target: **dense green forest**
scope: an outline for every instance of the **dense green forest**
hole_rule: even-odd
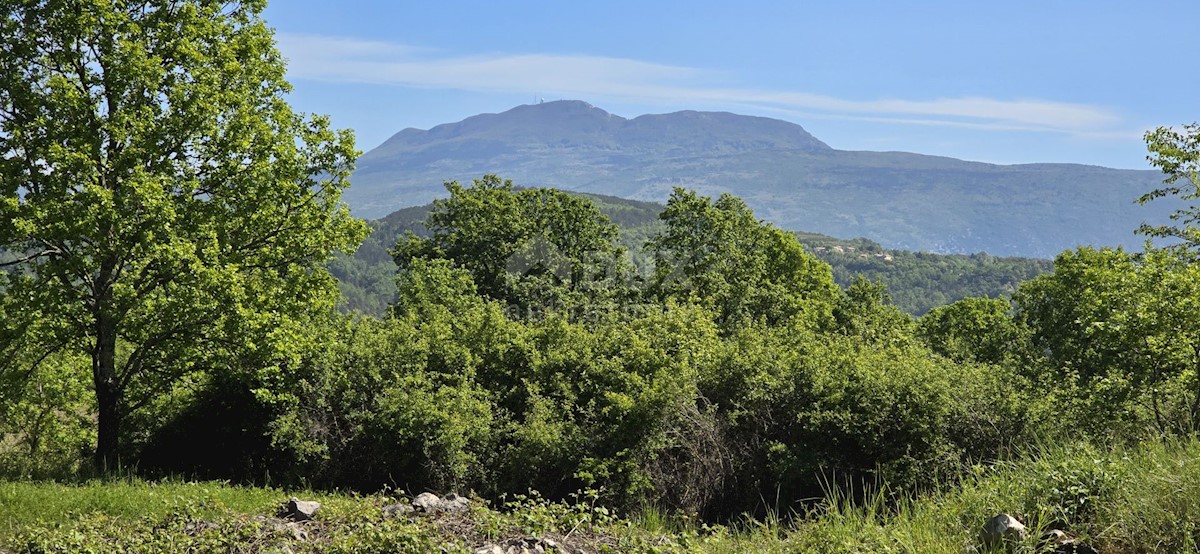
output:
[[[340,200],[356,156],[351,133],[332,130],[327,119],[296,114],[283,101],[288,86],[259,2],[94,3],[85,17],[60,5],[33,2],[0,6],[0,154],[0,327],[0,492],[16,504],[56,489],[7,483],[88,478],[195,479],[383,495],[399,490],[463,493],[478,502],[561,516],[623,514],[668,514],[692,533],[719,537],[739,521],[778,529],[779,517],[830,523],[866,513],[856,526],[878,532],[877,519],[903,523],[933,494],[958,507],[930,509],[956,538],[978,524],[968,500],[982,495],[1032,509],[1022,514],[1031,528],[1095,533],[1100,547],[1194,549],[1195,531],[1163,523],[1194,518],[1189,502],[1163,506],[1161,490],[1128,486],[1131,477],[1171,475],[1156,463],[1187,466],[1200,416],[1200,209],[1183,209],[1167,224],[1144,226],[1145,252],[1089,245],[1058,254],[1049,273],[1035,262],[885,252],[868,243],[799,236],[762,221],[735,195],[711,198],[677,187],[663,207],[576,196],[549,188],[521,188],[494,175],[446,186],[448,198],[377,221],[373,240]],[[211,528],[197,514],[229,514],[210,504],[185,508],[182,517],[125,532],[128,520],[51,521],[0,547],[30,552],[103,550],[132,537],[198,540]],[[1200,125],[1149,132],[1150,161],[1163,170],[1166,183],[1141,199],[1200,198]],[[1150,535],[1131,547],[1098,508],[1123,490],[1158,516],[1137,523]],[[339,312],[337,274],[373,280],[362,296],[391,297],[379,315]],[[379,523],[347,499],[344,520],[359,538],[384,553],[405,523]],[[985,292],[943,305],[896,305],[886,279],[899,291]],[[850,533],[824,535],[833,551],[874,550]],[[1038,481],[1017,486],[1000,480],[1007,468],[1026,468]],[[229,516],[235,532],[251,532],[256,524]]]
[[[835,282],[845,288],[861,277],[884,284],[893,303],[909,314],[919,316],[936,307],[969,297],[998,298],[1012,293],[1020,282],[1051,270],[1052,261],[1029,258],[1000,258],[981,253],[970,255],[955,255],[885,249],[877,243],[865,239],[843,240],[814,233],[795,233],[807,250],[831,266]],[[407,232],[428,235],[424,222],[434,205],[401,209],[382,219],[370,222],[372,232],[353,255],[338,255],[328,266],[337,280],[344,299],[341,310],[379,316],[396,298],[395,285],[396,267],[389,252],[397,240]],[[662,204],[595,195],[579,194],[619,227],[618,244],[624,249],[634,267],[643,275],[652,269],[655,261],[645,248],[646,240],[664,228],[659,216],[665,208]]]

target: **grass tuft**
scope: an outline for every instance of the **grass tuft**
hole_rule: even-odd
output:
[[[1016,515],[1031,529],[1026,551],[1037,552],[1037,537],[1051,529],[1061,529],[1107,553],[1134,552],[1194,553],[1200,543],[1200,440],[1192,439],[1109,449],[1083,445],[1049,447],[1025,460],[972,466],[960,482],[917,496],[897,496],[882,486],[867,494],[831,488],[820,503],[788,518],[774,510],[768,518],[745,518],[727,525],[706,525],[691,517],[647,506],[631,518],[619,518],[597,502],[597,493],[580,493],[570,502],[552,503],[533,493],[513,498],[492,509],[479,501],[470,514],[447,517],[386,518],[381,508],[396,499],[385,495],[365,496],[238,486],[217,482],[110,480],[67,485],[50,482],[0,482],[0,551],[29,552],[189,551],[396,552],[469,552],[484,542],[502,543],[528,537],[546,538],[593,552],[754,552],[959,554],[978,551],[977,533],[985,520],[1000,512]],[[271,519],[281,500],[294,495],[323,502],[317,520],[304,526],[302,537]]]

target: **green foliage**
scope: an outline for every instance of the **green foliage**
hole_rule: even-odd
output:
[[[955,473],[962,461],[997,458],[1032,437],[1039,402],[1028,394],[1021,380],[1006,368],[955,364],[933,357],[917,346],[868,347],[853,337],[812,337],[784,329],[747,329],[734,336],[729,348],[707,377],[705,391],[731,423],[732,450],[750,455],[737,460],[742,478],[739,489],[758,486],[786,500],[819,494],[824,479],[859,490],[882,483],[900,489],[931,486]]]
[[[478,311],[474,317],[446,317],[416,324],[405,319],[347,321],[328,347],[303,364],[307,380],[301,383],[296,411],[275,428],[276,446],[319,454],[309,460],[307,478],[317,482],[336,483],[371,489],[382,485],[433,487],[442,490],[480,484],[492,452],[496,433],[492,401],[474,377],[479,361],[467,340],[457,339],[480,331],[478,326],[497,321],[495,314]]]
[[[850,286],[858,275],[887,285],[892,301],[905,312],[919,316],[936,307],[969,297],[997,298],[1010,294],[1019,283],[1051,269],[1052,260],[1024,258],[1002,258],[985,254],[951,255],[885,249],[876,243],[862,239],[846,241],[811,233],[795,232],[808,251],[831,266],[835,282],[844,287]],[[329,263],[330,271],[338,278],[344,301],[343,310],[381,316],[395,299],[394,285],[395,265],[387,251],[408,231],[426,238],[430,233],[423,223],[433,205],[404,208],[372,223],[373,232],[353,256],[339,256]],[[660,204],[579,193],[619,227],[618,245],[626,250],[634,267],[636,281],[650,276],[654,269],[654,253],[643,248],[649,239],[664,232],[666,226],[658,217],[665,207]]]
[[[1011,316],[1012,306],[1007,299],[967,298],[949,305],[936,308],[921,318],[918,323],[917,333],[934,352],[959,362],[974,362],[994,364],[1004,364],[1023,361],[1029,356],[1024,352],[1027,339],[1021,328]]]
[[[566,214],[597,214],[574,201],[538,190],[520,191],[494,177],[468,188],[454,187],[426,238],[411,237],[398,246],[397,302],[385,320],[348,318],[313,328],[327,342],[305,354],[290,378],[264,380],[247,372],[243,387],[255,392],[239,428],[253,430],[252,457],[228,465],[267,471],[275,478],[372,489],[385,484],[413,489],[473,490],[493,499],[534,488],[555,500],[583,487],[599,489],[604,503],[621,507],[654,506],[717,518],[748,510],[762,513],[767,496],[784,504],[819,491],[828,474],[855,487],[887,477],[899,488],[928,487],[954,475],[962,461],[999,457],[1040,428],[1031,418],[1049,411],[1026,380],[1011,367],[967,364],[931,355],[917,340],[913,319],[892,305],[883,285],[861,280],[842,292],[836,288],[825,265],[806,253],[793,237],[762,223],[732,196],[715,201],[678,191],[651,246],[659,261],[646,295],[655,301],[589,319],[549,309],[533,317],[509,304],[533,300],[530,289],[575,292],[593,279],[540,280],[546,273],[513,270],[509,263],[530,241],[523,225]],[[235,389],[208,379],[205,390],[227,392],[182,399],[196,413],[220,414],[218,398],[240,398]],[[596,307],[614,296],[575,296],[580,305]],[[587,254],[568,250],[561,260],[587,265]],[[239,425],[210,425],[230,432]],[[494,214],[516,214],[512,223]]]
[[[272,32],[260,18],[265,2],[157,1],[7,3],[0,11],[0,102],[6,114],[0,122],[0,248],[20,254],[3,275],[7,316],[20,324],[0,338],[3,351],[31,352],[35,363],[44,352],[79,352],[90,356],[98,419],[96,462],[101,467],[118,463],[123,419],[193,372],[230,363],[230,358],[288,359],[304,341],[303,320],[332,306],[335,284],[322,266],[332,251],[352,249],[365,230],[339,201],[356,154],[351,133],[330,130],[327,118],[303,118],[287,106],[283,60],[273,46]]]
[[[743,201],[726,193],[715,201],[677,187],[660,216],[667,228],[650,240],[646,248],[655,254],[655,271],[650,292],[660,299],[673,298],[685,301],[697,301],[714,311],[718,323],[727,329],[759,319],[774,325],[799,317],[815,327],[828,323],[830,306],[838,293],[827,266],[806,253],[793,235],[757,220]]]
[[[1148,160],[1166,175],[1163,186],[1145,194],[1139,199],[1139,203],[1145,204],[1153,200],[1168,197],[1175,197],[1192,205],[1178,208],[1170,217],[1173,223],[1156,225],[1143,224],[1138,231],[1150,237],[1169,239],[1168,248],[1176,252],[1185,253],[1194,259],[1200,249],[1200,207],[1194,204],[1200,197],[1200,124],[1192,123],[1179,129],[1163,127],[1147,132],[1145,137],[1150,153]]]
[[[12,376],[10,380],[0,383],[0,478],[38,478],[71,475],[80,469],[79,463],[94,444],[95,432],[91,416],[94,411],[94,400],[89,389],[89,381],[80,367],[87,367],[87,360],[79,355],[57,354],[45,360],[27,374]]]
[[[396,300],[395,279],[397,267],[390,251],[400,238],[411,232],[419,236],[429,236],[429,232],[423,224],[433,206],[428,205],[399,210],[381,219],[369,222],[372,231],[352,255],[341,254],[334,257],[329,264],[330,273],[337,278],[345,305],[338,306],[346,313],[359,313],[381,317]]]
[[[1168,251],[1152,250],[1138,257],[1119,250],[1082,248],[1059,255],[1053,272],[1022,285],[1015,298],[1021,323],[1029,328],[1033,351],[1042,354],[1045,369],[1063,383],[1076,383],[1086,393],[1081,411],[1099,416],[1089,418],[1098,433],[1119,421],[1126,435],[1140,436],[1150,433],[1195,431],[1200,417],[1197,375],[1200,362],[1200,271],[1195,264]]]
[[[615,245],[618,229],[589,202],[553,189],[514,189],[512,181],[501,181],[496,175],[487,175],[465,188],[453,181],[445,184],[451,198],[436,201],[425,224],[432,234],[424,238],[410,233],[398,242],[393,254],[402,273],[416,259],[445,259],[470,273],[481,295],[504,303],[521,312],[535,317],[546,312],[596,304],[621,296],[620,284],[628,270],[623,261],[623,252]]]
[[[838,333],[878,347],[903,347],[912,343],[913,322],[911,316],[904,313],[891,303],[890,296],[883,284],[860,277],[840,294],[833,311],[833,328]]]
[[[1122,327],[1107,324],[1135,304],[1136,295],[1129,293],[1137,289],[1135,261],[1132,255],[1121,250],[1084,248],[1062,253],[1055,259],[1055,272],[1030,281],[1023,285],[1015,296],[1020,318],[1032,331],[1032,342],[1036,351],[1045,353],[1051,367],[1070,367],[1086,378],[1100,377],[1109,368],[1124,365],[1131,352],[1129,340],[1135,338],[1121,333]]]

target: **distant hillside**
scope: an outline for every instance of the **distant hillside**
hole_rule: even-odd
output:
[[[984,296],[994,298],[1012,293],[1021,282],[1053,270],[1053,260],[1016,257],[997,257],[985,253],[965,254],[940,254],[889,249],[867,239],[843,240],[812,233],[798,232],[797,236],[815,255],[831,265],[835,281],[844,288],[860,276],[886,284],[892,301],[903,310],[914,315],[922,315],[934,308],[967,297]]]
[[[1161,183],[1160,173],[1065,164],[997,165],[900,152],[859,152],[834,150],[797,125],[768,118],[690,111],[625,119],[577,100],[521,106],[500,114],[485,114],[426,130],[406,129],[362,157],[345,198],[358,216],[380,217],[402,207],[424,204],[443,194],[443,180],[465,181],[493,172],[524,186],[543,186],[650,201],[664,201],[673,186],[686,186],[706,194],[733,193],[745,199],[758,214],[784,228],[845,237],[866,237],[892,248],[938,252],[1049,257],[1080,244],[1142,246],[1133,231],[1143,221],[1163,222],[1178,205],[1167,199],[1144,207],[1133,204],[1136,198]]]
[[[985,254],[965,255],[944,255],[885,249],[877,243],[865,239],[843,240],[820,234],[798,232],[799,239],[815,255],[832,265],[835,281],[846,287],[859,275],[887,284],[894,303],[902,309],[918,316],[935,307],[969,296],[997,297],[1012,291],[1019,282],[1052,270],[1050,260],[1021,258],[999,258]],[[406,230],[421,235],[427,233],[423,223],[432,205],[402,209],[371,223],[373,231],[355,255],[336,259],[330,265],[331,271],[339,280],[345,301],[344,310],[380,315],[395,298],[394,263],[388,251]],[[609,196],[582,195],[590,200],[621,229],[621,243],[628,249],[635,264],[644,271],[652,267],[653,260],[641,249],[646,240],[662,227],[658,217],[664,206],[656,203],[627,200]]]

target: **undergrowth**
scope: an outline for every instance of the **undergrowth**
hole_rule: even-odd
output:
[[[1021,461],[974,466],[960,483],[916,497],[897,496],[881,490],[865,499],[833,490],[815,506],[762,519],[747,518],[725,525],[704,524],[691,517],[647,507],[626,518],[600,504],[601,494],[594,491],[579,492],[569,502],[551,502],[534,493],[509,498],[492,506],[477,500],[469,513],[387,517],[382,508],[403,495],[362,496],[232,486],[222,483],[115,481],[67,485],[45,482],[0,482],[0,552],[415,552],[470,552],[484,543],[500,544],[525,537],[549,539],[566,551],[605,552],[796,552],[815,553],[884,552],[934,554],[980,551],[976,536],[984,521],[998,513],[1010,513],[1023,520],[1030,530],[1027,552],[1037,552],[1037,536],[1056,528],[1107,553],[1142,552],[1195,552],[1200,541],[1200,441],[1187,440],[1108,449],[1082,445],[1045,448],[1040,455]],[[283,499],[293,495],[321,501],[322,507],[315,521],[290,525],[272,517]]]

